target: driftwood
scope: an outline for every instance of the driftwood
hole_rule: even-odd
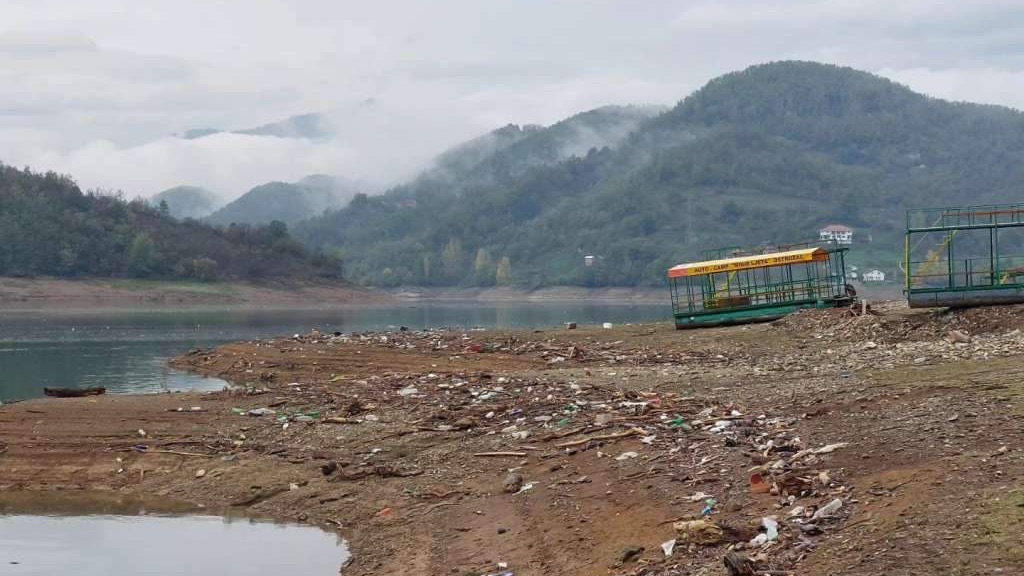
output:
[[[106,390],[105,387],[94,387],[78,389],[74,388],[54,388],[44,387],[43,390],[45,395],[49,397],[67,398],[74,397],[80,397],[93,396],[105,394]]]

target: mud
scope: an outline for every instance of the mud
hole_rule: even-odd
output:
[[[226,505],[339,530],[350,542],[354,560],[344,574],[728,574],[723,558],[732,551],[756,571],[784,574],[1020,574],[1024,565],[1024,427],[1024,337],[1017,328],[1022,311],[1013,307],[974,311],[954,325],[934,313],[879,306],[877,316],[834,311],[807,312],[773,324],[680,332],[667,325],[535,332],[437,332],[303,337],[239,343],[181,356],[174,365],[234,382],[238,388],[216,393],[36,400],[0,407],[0,488],[39,490],[99,489],[166,496],[214,507]],[[689,534],[683,523],[704,517],[720,529],[710,542]],[[778,519],[778,538],[763,543],[764,516]],[[835,515],[812,520],[816,510],[838,498],[843,505]],[[752,472],[765,478],[769,492],[751,490]],[[951,341],[953,328],[967,333],[971,342]],[[660,545],[676,538],[670,558]]]

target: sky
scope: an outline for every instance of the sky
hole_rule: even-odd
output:
[[[444,148],[506,124],[549,124],[584,110],[608,104],[674,104],[717,75],[773,60],[802,59],[846,65],[880,74],[932,96],[1024,108],[1024,0],[965,2],[913,0],[646,0],[639,2],[596,0],[287,0],[0,0],[0,162],[68,173],[87,189],[123,190],[129,197],[150,195],[177,184],[201,185],[229,198],[270,180],[294,181],[310,173],[328,173],[385,186],[410,178]],[[333,136],[316,141],[224,134],[189,141],[174,135],[195,128],[243,129],[310,112],[323,112]]]

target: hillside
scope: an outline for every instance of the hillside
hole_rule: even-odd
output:
[[[317,113],[310,113],[290,117],[279,122],[270,123],[251,128],[236,130],[227,132],[236,134],[290,138],[319,139],[327,137],[331,134],[325,127],[326,122],[322,115]],[[196,139],[225,132],[225,130],[213,128],[188,129],[181,136],[186,139]]]
[[[217,204],[217,200],[213,193],[203,188],[192,186],[178,186],[163,191],[153,196],[148,203],[155,207],[160,207],[161,202],[165,202],[170,215],[176,218],[202,218],[213,212]]]
[[[310,175],[295,183],[273,182],[257,186],[212,214],[206,220],[213,224],[227,225],[232,223],[263,224],[276,220],[289,224],[320,214],[328,209],[344,206],[363,187],[358,183],[325,175]]]
[[[116,196],[83,193],[69,177],[52,173],[40,174],[0,165],[0,276],[113,277],[251,280],[286,277],[295,279],[339,276],[340,265],[332,259],[311,254],[288,235],[286,228],[278,223],[263,227],[241,226],[217,228],[192,220],[179,221],[141,200],[128,202]]]
[[[400,186],[379,197],[359,197],[345,209],[302,224],[295,232],[298,238],[317,249],[341,251],[355,280],[375,285],[488,285],[496,282],[523,285],[661,285],[665,269],[680,261],[699,258],[702,250],[722,246],[801,241],[815,237],[820,226],[836,222],[854,227],[861,244],[853,246],[852,261],[893,271],[901,248],[905,209],[913,207],[1014,201],[1024,168],[1017,160],[1024,151],[1024,114],[1007,108],[941,101],[927,97],[881,77],[848,68],[807,62],[778,62],[718,77],[668,111],[638,123],[629,135],[585,151],[578,147],[565,157],[550,153],[548,138],[559,142],[558,127],[532,128],[492,150],[481,149],[443,182],[428,172],[409,185]],[[583,255],[597,256],[594,267],[584,267]]]

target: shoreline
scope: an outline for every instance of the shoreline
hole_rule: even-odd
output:
[[[269,307],[309,307],[388,303],[392,298],[345,282],[319,281],[296,281],[255,283],[233,282],[215,282],[211,283],[122,279],[59,279],[51,278],[29,279],[2,277],[0,281],[0,311],[87,310],[99,311],[121,309],[192,309],[210,307],[262,308]]]
[[[1018,358],[1024,351],[1024,307],[998,307],[944,315],[878,306],[882,316],[853,316],[849,310],[806,311],[775,323],[679,333],[664,323],[577,330],[382,333],[357,337],[306,336],[234,343],[177,357],[171,365],[243,386],[222,392],[32,400],[0,407],[0,488],[38,491],[95,489],[169,497],[217,509],[230,505],[281,520],[318,525],[346,537],[353,557],[344,574],[492,574],[500,561],[518,576],[632,574],[642,560],[649,575],[670,574],[674,563],[686,571],[719,570],[729,547],[755,538],[764,516],[779,517],[779,541],[763,550],[746,546],[735,552],[798,573],[890,573],[896,567],[946,574],[956,567],[1012,567],[1024,552],[1011,532],[1024,521],[1024,433],[1014,422],[1024,410],[1024,367]],[[662,554],[660,543],[686,537],[674,520],[699,520],[707,497],[715,498],[709,521],[728,529],[702,545],[679,542],[671,559]],[[759,469],[780,494],[751,492],[750,470]],[[838,498],[842,504],[836,515],[810,522],[810,512]],[[951,328],[973,335],[967,346],[945,340]],[[972,515],[965,518],[960,501],[965,490],[972,494]],[[956,525],[952,538],[933,538],[932,531]],[[262,408],[276,414],[248,417],[234,412]],[[813,523],[817,532],[809,536],[800,523]],[[810,510],[806,516],[787,516],[798,507]]]
[[[209,283],[120,279],[29,279],[0,277],[0,311],[85,310],[97,312],[116,310],[279,309],[321,309],[385,305],[446,304],[509,305],[535,303],[591,303],[611,305],[668,305],[668,295],[664,290],[641,288],[611,288],[591,289],[572,287],[555,287],[536,290],[501,289],[422,288],[372,289],[341,282],[273,282],[261,283],[219,282]]]

